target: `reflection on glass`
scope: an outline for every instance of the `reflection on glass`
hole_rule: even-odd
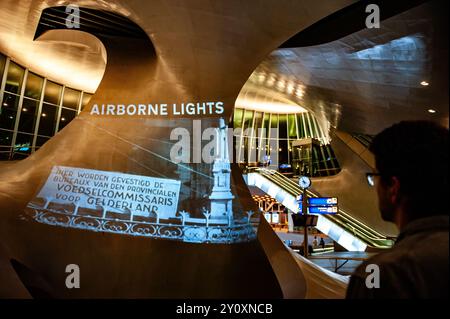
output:
[[[19,124],[19,128],[18,130],[22,132],[32,133],[34,132],[34,128],[36,121],[36,119],[39,103],[38,101],[32,99],[24,98],[23,101],[22,108],[20,116]]]
[[[64,108],[62,108],[61,113],[61,115],[59,125],[59,131],[63,129],[68,123],[74,119],[76,115],[76,112],[77,111]]]
[[[17,64],[11,61],[10,61],[8,70],[6,83],[5,90],[6,91],[13,93],[19,94],[21,89],[24,75],[25,71],[25,69],[21,67]]]
[[[33,139],[33,135],[29,134],[18,133],[16,139],[15,144],[13,148],[13,159],[22,159],[28,156],[31,152],[31,148]]]
[[[2,103],[0,107],[0,128],[11,130],[15,129],[14,128],[17,111],[17,109],[19,101],[19,97],[15,95],[6,93],[5,92],[4,97]]]
[[[54,135],[55,127],[56,125],[57,107],[51,104],[45,103],[43,103],[38,132],[39,135],[50,136]]]
[[[24,95],[27,97],[33,98],[34,99],[39,100],[41,96],[43,83],[44,82],[43,78],[31,72],[29,72],[27,78]]]
[[[292,114],[288,115],[288,135],[290,139],[297,139],[297,134],[296,123],[295,114]]]
[[[57,105],[59,104],[61,95],[62,87],[62,86],[50,81],[47,81],[45,91],[44,97],[44,101],[50,103]]]
[[[75,110],[79,109],[78,108],[80,96],[80,91],[77,91],[66,87],[64,90],[63,105],[65,107],[70,108]]]

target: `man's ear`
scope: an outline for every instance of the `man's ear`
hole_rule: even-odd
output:
[[[391,203],[396,204],[398,204],[400,201],[400,181],[397,177],[393,176],[392,178],[391,176],[391,182],[389,186],[389,196]]]

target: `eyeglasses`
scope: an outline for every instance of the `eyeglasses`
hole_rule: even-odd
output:
[[[370,172],[371,173],[366,173],[366,177],[367,179],[368,185],[372,187],[375,186],[375,176],[381,176],[381,174],[380,173],[376,173]]]

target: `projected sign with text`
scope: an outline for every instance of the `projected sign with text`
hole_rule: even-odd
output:
[[[89,231],[172,240],[194,243],[229,243],[248,242],[256,238],[252,222],[253,211],[245,211],[233,193],[228,135],[229,130],[223,118],[208,120],[215,125],[209,130],[217,139],[208,143],[215,146],[215,151],[210,153],[211,163],[182,163],[176,160],[181,152],[172,152],[173,142],[166,142],[174,127],[188,133],[195,128],[190,120],[182,120],[155,128],[150,128],[139,136],[135,147],[127,155],[127,169],[141,174],[131,174],[78,167],[58,166],[52,167],[40,190],[25,208],[23,218],[30,218],[39,223],[60,227],[75,228]],[[197,112],[216,108],[220,109],[220,105],[204,103],[205,105],[184,105],[185,110],[195,106]],[[165,109],[158,105],[158,115],[165,114]],[[195,148],[189,144],[185,146],[189,153]],[[151,112],[156,111],[156,105],[151,105]],[[141,153],[137,154],[137,150],[145,150],[145,156]]]
[[[108,172],[88,169],[59,166],[55,166],[42,189],[37,196],[53,203],[70,204],[85,208],[97,209],[100,207],[110,212],[125,213],[132,211],[134,215],[148,216],[152,213],[158,213],[160,218],[175,217],[176,213],[180,188],[180,182],[175,180],[157,178],[113,172]]]

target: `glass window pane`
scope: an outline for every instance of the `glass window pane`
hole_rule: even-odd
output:
[[[279,115],[280,119],[280,124],[279,131],[278,135],[280,139],[283,138],[287,138],[287,122],[286,118],[287,118],[286,114],[281,114]]]
[[[6,61],[6,57],[0,53],[0,87],[2,83],[4,69]]]
[[[38,133],[39,135],[52,136],[54,135],[55,126],[56,126],[57,107],[53,105],[47,103],[43,103],[39,126]]]
[[[246,136],[250,134],[250,130],[249,132],[245,132],[245,130],[250,129],[252,129],[251,124],[252,126],[253,113],[255,112],[252,110],[244,110],[244,117],[243,126],[242,128]]]
[[[296,118],[295,120],[295,116],[297,115],[288,115],[288,121],[289,129],[288,127],[289,138],[292,139],[297,139]]]
[[[297,121],[298,127],[299,139],[302,139],[306,137],[305,130],[303,122],[303,118],[305,113],[299,113],[301,114],[297,114]]]
[[[278,114],[272,114],[271,121],[271,128],[274,128],[278,130]]]
[[[63,106],[65,106],[65,107],[77,110],[78,108],[79,101],[81,92],[76,90],[65,87],[67,88],[64,89]]]
[[[242,123],[243,109],[234,108],[234,128],[240,128],[242,125]]]
[[[10,61],[9,65],[7,78],[6,82],[5,91],[11,92],[14,93],[19,94],[21,89],[24,75],[25,69],[21,67],[17,64],[11,61]]]
[[[262,123],[263,113],[259,112],[255,112],[255,122],[254,129],[256,130],[255,135],[258,130],[258,129],[262,127]]]
[[[41,96],[43,83],[43,78],[31,72],[29,72],[27,78],[25,89],[25,96],[39,100]]]
[[[0,128],[12,130],[14,129],[15,122],[17,111],[19,100],[19,96],[11,94],[5,93],[2,103],[0,107]]]
[[[62,108],[61,112],[61,116],[59,124],[59,131],[65,127],[68,123],[74,119],[76,115],[76,111],[68,109]]]
[[[62,90],[62,86],[50,81],[47,81],[45,91],[44,97],[44,101],[58,105],[60,101],[61,92]]]
[[[265,130],[265,137],[268,137],[269,136],[270,124],[269,119],[270,121],[270,115],[269,113],[265,113],[264,115],[263,126]]]
[[[10,155],[11,149],[11,144],[12,140],[13,132],[0,129],[0,160],[8,160]]]
[[[287,115],[284,114],[280,114],[279,117],[279,133],[278,131],[279,137],[279,162],[282,164],[288,163],[288,159],[287,156],[288,152],[287,137]]]
[[[49,137],[39,136],[37,136],[36,143],[36,150],[44,144],[50,139]]]
[[[18,130],[22,132],[33,133],[34,131],[36,120],[39,103],[39,102],[31,99],[25,98],[24,97],[19,123],[19,128]]]
[[[33,139],[33,135],[27,134],[18,133],[16,138],[16,142],[14,146],[13,153],[14,151],[13,158],[14,159],[22,159],[28,156],[31,152],[31,147]]]

